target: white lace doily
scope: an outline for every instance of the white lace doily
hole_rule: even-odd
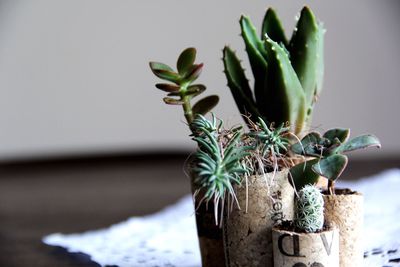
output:
[[[168,267],[177,266],[188,267],[201,266],[196,230],[192,198],[187,196],[174,205],[152,215],[141,217],[134,217],[105,229],[90,231],[84,233],[64,235],[57,233],[44,237],[43,242],[49,245],[63,247],[73,253],[83,253],[89,255],[93,261],[102,266],[109,265],[123,267]],[[385,267],[400,266],[400,169],[386,171],[373,177],[363,179],[357,182],[339,182],[338,186],[351,188],[364,193],[365,199],[365,223],[364,228],[365,260],[364,267]]]

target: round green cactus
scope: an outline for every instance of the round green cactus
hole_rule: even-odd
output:
[[[324,217],[323,213],[324,207],[324,203],[322,195],[319,189],[311,185],[307,185],[300,190],[295,204],[295,214],[294,225],[301,230],[303,230],[308,233],[313,233],[318,231],[322,229],[324,222]]]

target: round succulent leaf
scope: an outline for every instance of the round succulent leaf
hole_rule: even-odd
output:
[[[162,99],[164,100],[163,101],[167,104],[172,105],[181,105],[185,103],[183,101],[179,99],[175,99],[170,97],[166,97]]]
[[[187,95],[191,97],[194,97],[200,94],[206,90],[206,86],[201,84],[194,84],[196,85],[192,85],[187,88],[185,95]]]
[[[178,58],[177,63],[177,67],[179,74],[184,75],[190,68],[194,63],[195,62],[196,54],[196,49],[192,47],[188,47],[190,48],[187,48],[183,51],[182,52]]]
[[[366,134],[366,135],[357,136],[357,137],[351,139],[345,143],[341,146],[339,148],[337,152],[339,153],[343,153],[355,150],[371,147],[375,147],[380,148],[381,144],[379,140],[376,136],[370,134]]]
[[[195,64],[190,67],[189,68],[184,78],[185,81],[192,82],[197,79],[200,75],[204,64],[202,63],[198,64]]]
[[[348,140],[348,139],[350,135],[350,129],[340,128],[336,128],[328,130],[324,133],[323,137],[328,139],[333,143],[335,143],[336,139],[335,141],[336,137],[341,143],[343,143]]]
[[[346,167],[348,162],[348,158],[344,155],[339,154],[335,154],[322,159],[316,163],[312,165],[312,170],[319,175],[325,177],[330,180],[335,181],[342,173]]]
[[[151,69],[155,76],[159,77],[158,78],[179,84],[180,80],[180,78],[179,74],[169,70],[157,68],[152,68],[152,63],[154,63],[155,62],[151,62],[150,65]],[[155,63],[158,64],[163,64],[161,63]]]
[[[310,184],[314,184],[318,181],[319,175],[320,174],[318,174],[312,170],[312,166],[320,160],[318,159],[313,159],[298,164],[291,168],[289,172],[289,182],[293,184],[294,182],[294,186],[297,191],[302,189],[305,186]]]
[[[180,89],[180,87],[172,84],[161,83],[158,83],[154,86],[159,89],[163,91],[171,93],[172,92],[178,92]]]
[[[200,114],[204,115],[210,111],[216,106],[219,101],[219,97],[216,95],[210,95],[200,100],[193,106],[192,111],[195,114]]]
[[[301,142],[296,143],[291,146],[291,150],[295,153],[301,155],[320,157],[321,153],[319,149],[317,149],[317,146],[321,143],[322,139],[320,134],[317,132],[310,132],[310,133],[303,137],[301,141]]]
[[[163,71],[174,72],[174,70],[169,66],[163,63],[157,62],[149,62],[150,67],[153,72],[156,71],[161,71],[159,70]]]

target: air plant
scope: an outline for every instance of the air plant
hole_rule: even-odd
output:
[[[371,147],[381,147],[380,141],[374,135],[368,134],[355,137],[349,140],[350,133],[349,129],[336,128],[327,131],[322,136],[317,132],[309,132],[300,142],[296,143],[291,146],[291,151],[299,155],[305,156],[308,160],[291,168],[290,172],[292,176],[296,189],[300,189],[307,184],[315,184],[320,176],[324,177],[328,179],[328,190],[330,194],[334,194],[334,184],[336,180],[342,173],[346,167],[348,162],[347,156],[343,154],[355,150]]]
[[[323,68],[323,42],[325,30],[320,22],[319,24],[309,7],[304,7],[301,12],[295,29],[289,42],[286,38],[280,20],[273,9],[269,8],[266,13],[262,24],[261,39],[258,35],[254,26],[248,17],[242,16],[240,20],[241,34],[243,38],[254,78],[254,86],[252,91],[239,59],[228,45],[223,50],[223,56],[224,70],[229,87],[240,112],[247,123],[247,117],[256,118],[260,117],[269,124],[281,125],[289,123],[295,133],[299,134],[305,131],[310,124],[314,105],[322,88]]]
[[[191,125],[193,132],[193,139],[198,145],[198,149],[194,156],[196,164],[194,171],[196,175],[194,181],[198,188],[194,195],[196,196],[202,191],[202,197],[199,206],[203,200],[207,202],[212,201],[214,205],[215,222],[218,224],[218,212],[220,205],[221,223],[225,200],[228,196],[238,204],[233,186],[235,184],[240,184],[242,180],[243,175],[249,173],[249,168],[240,163],[244,158],[249,155],[248,151],[251,147],[240,145],[240,140],[242,135],[241,128],[235,128],[230,131],[222,131],[222,121],[217,122],[214,116],[212,122],[208,121],[205,117],[198,114]]]
[[[295,203],[295,213],[293,222],[295,227],[299,229],[308,233],[314,233],[322,229],[324,224],[324,201],[321,193],[319,189],[312,185],[306,185],[299,191]]]
[[[218,96],[214,95],[208,96],[198,101],[192,106],[191,101],[192,99],[202,93],[206,90],[206,86],[202,84],[193,84],[195,80],[199,77],[203,67],[203,63],[195,64],[196,54],[196,48],[186,48],[179,56],[177,62],[177,71],[175,71],[169,66],[163,63],[155,62],[150,62],[150,67],[153,73],[159,78],[164,80],[169,83],[158,83],[154,86],[159,89],[168,93],[163,99],[166,104],[173,105],[182,105],[184,111],[184,115],[188,124],[192,123],[193,120],[197,113],[204,115],[215,107],[219,100]]]

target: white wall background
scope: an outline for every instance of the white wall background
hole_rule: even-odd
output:
[[[400,67],[399,45],[400,41],[400,5],[398,1],[359,0],[347,1],[267,1],[219,0],[187,1],[169,0],[101,1],[97,0],[71,1],[41,0],[34,1],[2,0],[0,4],[0,159],[6,159],[104,151],[137,151],[166,149],[183,150],[193,148],[180,108],[164,105],[161,100],[164,94],[153,87],[156,81],[148,67],[148,61],[155,60],[172,64],[181,50],[191,45],[198,48],[198,59],[206,64],[200,81],[208,85],[208,92],[221,95],[221,102],[215,112],[229,124],[241,121],[222,72],[221,50],[226,43],[237,49],[241,57],[247,62],[239,34],[238,18],[242,13],[250,15],[254,22],[259,26],[267,6],[274,6],[282,17],[287,35],[291,34],[295,22],[294,18],[304,3],[310,6],[327,27],[326,42],[326,67],[324,89],[315,113],[314,126],[325,129],[336,126],[351,127],[354,134],[372,132],[381,138],[384,149],[367,154],[376,156],[395,154],[400,151],[399,133]]]

